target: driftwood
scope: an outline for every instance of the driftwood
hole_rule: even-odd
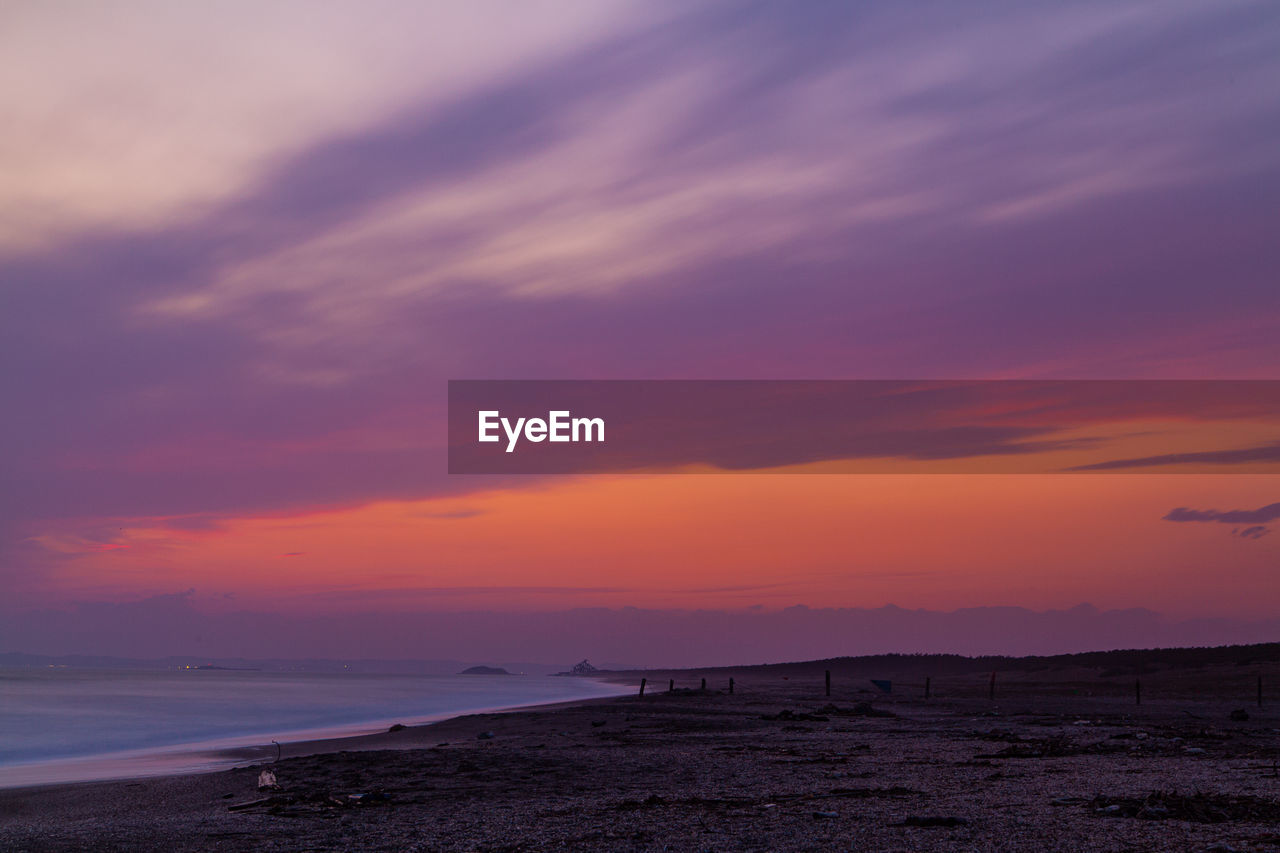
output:
[[[294,792],[274,794],[270,796],[246,802],[228,805],[228,810],[234,812],[256,809],[267,809],[273,814],[280,814],[285,807],[300,807],[304,810],[365,807],[385,805],[392,802],[392,797],[381,790],[346,795],[319,788]],[[290,813],[301,813],[295,809]]]

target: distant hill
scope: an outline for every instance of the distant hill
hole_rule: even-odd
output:
[[[493,667],[481,665],[476,665],[463,670],[460,675],[512,675],[506,669],[499,667]]]
[[[836,674],[872,673],[892,670],[901,674],[938,675],[956,675],[997,670],[1014,670],[1026,672],[1057,670],[1080,667],[1127,673],[1223,666],[1246,666],[1280,661],[1280,642],[1264,644],[1169,648],[1129,649],[1043,656],[967,656],[947,654],[887,654],[744,666],[691,668],[687,670],[652,668],[649,672],[723,672],[771,674],[829,670]]]

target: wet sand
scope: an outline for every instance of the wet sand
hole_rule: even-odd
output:
[[[634,850],[1280,850],[1280,713],[1246,702],[1253,672],[1230,666],[1144,679],[1144,703],[1136,705],[1131,677],[1105,678],[1095,671],[1002,673],[994,701],[986,678],[970,675],[933,679],[928,701],[915,674],[898,674],[891,694],[883,694],[857,673],[836,672],[831,697],[826,697],[820,667],[737,671],[734,694],[726,692],[730,670],[648,674],[647,694],[456,719],[379,735],[286,745],[278,762],[273,747],[236,751],[246,764],[231,770],[199,775],[0,791],[0,850],[522,850],[563,849]],[[266,766],[276,774],[279,790],[258,791],[259,772]],[[678,677],[681,689],[667,693],[669,677]],[[613,676],[637,683],[639,673]]]

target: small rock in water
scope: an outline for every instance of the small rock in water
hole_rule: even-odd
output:
[[[839,816],[837,812],[825,811],[815,811],[812,816],[816,819],[835,818]]]

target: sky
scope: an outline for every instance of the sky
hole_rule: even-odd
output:
[[[156,651],[341,656],[330,620],[348,620],[338,636],[382,657],[437,657],[397,631],[465,616],[498,636],[451,652],[528,660],[582,657],[555,636],[556,614],[645,612],[659,622],[588,618],[572,645],[605,647],[615,660],[655,662],[645,636],[683,613],[742,616],[733,635],[796,636],[787,620],[753,622],[745,616],[824,608],[851,620],[889,605],[937,614],[972,608],[1160,614],[1164,643],[1232,637],[1280,609],[1280,477],[1274,474],[565,476],[508,478],[446,473],[446,381],[461,379],[1280,379],[1280,7],[1268,2],[852,4],[590,2],[105,4],[0,2],[0,505],[0,651],[129,651],[119,626],[155,624]],[[1092,626],[1043,618],[994,633],[983,650],[1019,650],[1041,623],[1062,650],[1106,643]],[[724,626],[712,618],[661,654],[717,662],[757,646],[724,647]],[[786,647],[819,656],[871,650],[836,629]],[[203,620],[223,626],[189,638],[179,626]]]

